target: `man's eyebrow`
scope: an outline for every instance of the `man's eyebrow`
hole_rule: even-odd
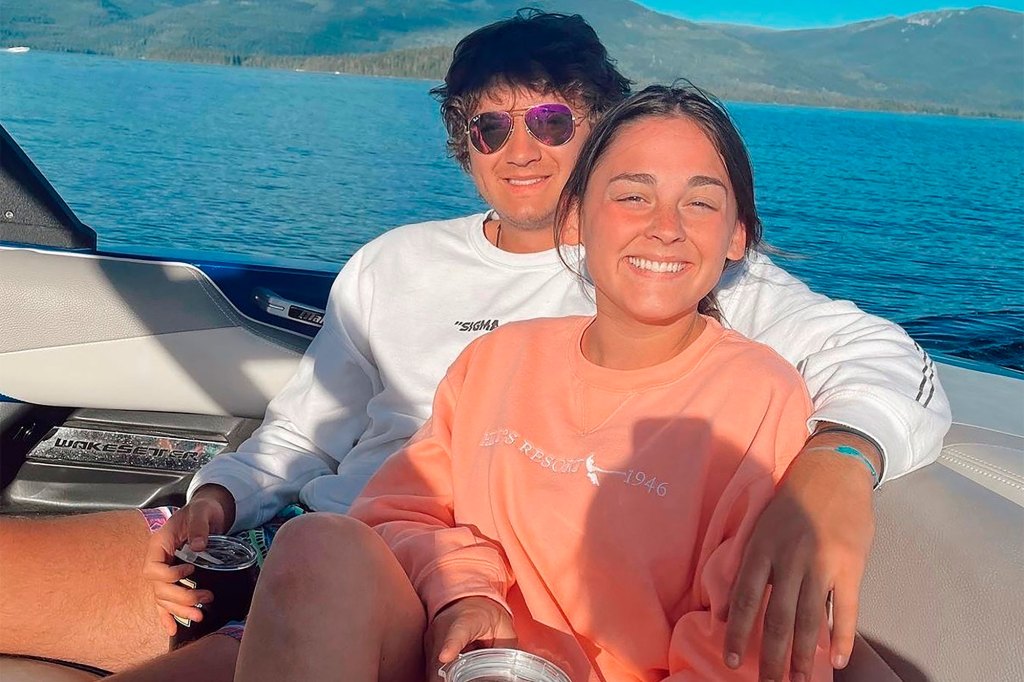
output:
[[[613,182],[622,180],[640,183],[650,185],[657,185],[656,180],[653,175],[645,173],[636,173],[624,172],[613,177],[609,182]]]

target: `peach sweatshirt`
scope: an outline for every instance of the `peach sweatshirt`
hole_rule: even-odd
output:
[[[811,404],[798,372],[767,347],[753,343],[709,320],[704,332],[682,353],[661,365],[634,371],[611,370],[589,363],[580,352],[580,339],[591,318],[572,317],[508,324],[474,341],[457,359],[436,391],[432,418],[404,449],[387,460],[352,508],[351,514],[374,527],[392,548],[424,602],[430,619],[450,602],[471,595],[489,596],[510,610],[522,648],[554,661],[575,680],[757,680],[758,650],[752,646],[740,671],[731,671],[722,664],[724,623],[712,614],[723,614],[746,540],[782,473],[805,441]],[[823,629],[815,664],[815,680],[831,680],[827,656],[827,632]]]

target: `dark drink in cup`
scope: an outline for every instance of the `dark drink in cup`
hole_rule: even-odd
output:
[[[214,602],[203,606],[203,620],[199,622],[173,616],[179,625],[169,644],[173,650],[214,631],[230,621],[244,619],[248,614],[257,577],[257,551],[243,540],[228,536],[210,535],[205,551],[197,553],[190,550],[187,545],[175,553],[176,559],[175,564],[189,563],[196,567],[193,574],[177,582],[185,587],[208,590],[214,594]]]

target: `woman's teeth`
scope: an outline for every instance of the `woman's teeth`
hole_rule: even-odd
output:
[[[640,269],[658,273],[673,273],[678,272],[683,269],[684,263],[680,262],[665,262],[653,261],[636,257],[630,257],[626,260],[632,265]]]

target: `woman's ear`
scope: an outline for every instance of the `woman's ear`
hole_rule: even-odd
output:
[[[744,256],[746,251],[747,237],[747,232],[745,224],[737,219],[725,258],[731,261],[736,261],[741,260]]]

